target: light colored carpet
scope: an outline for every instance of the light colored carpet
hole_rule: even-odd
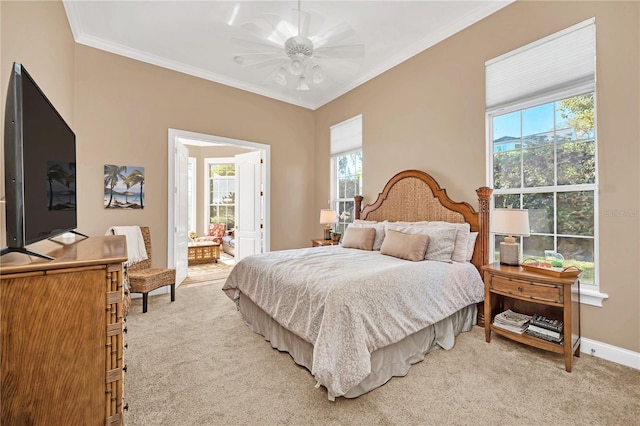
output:
[[[187,278],[181,283],[180,287],[184,287],[196,285],[205,285],[221,279],[226,279],[233,266],[227,265],[221,261],[216,262],[206,263],[189,266]]]
[[[428,355],[424,361],[413,366],[406,377],[395,377],[383,386],[356,399],[337,398],[336,402],[328,402],[325,388],[314,389],[315,382],[308,370],[296,365],[288,354],[275,350],[261,337],[248,330],[232,302],[220,289],[224,279],[209,285],[178,288],[176,302],[170,303],[168,295],[150,297],[148,314],[141,314],[140,299],[135,299],[127,323],[125,359],[128,369],[125,375],[125,401],[130,407],[125,416],[126,425],[299,425],[316,424],[339,425],[519,424],[526,425],[618,425],[635,424],[640,416],[640,371],[583,354],[576,359],[572,374],[565,372],[562,356],[530,348],[494,335],[490,344],[485,343],[483,330],[478,327],[458,337],[451,351],[437,350]]]

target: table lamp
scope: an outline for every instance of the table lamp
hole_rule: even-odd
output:
[[[337,223],[338,217],[336,213],[333,209],[322,209],[320,213],[320,224],[325,224],[324,235],[324,240],[331,240],[331,236],[332,230],[331,224]]]
[[[491,213],[491,218],[490,231],[495,234],[506,235],[503,242],[500,243],[500,264],[516,266],[520,264],[520,248],[514,236],[530,236],[530,231],[528,210],[507,208],[508,209],[494,209]]]

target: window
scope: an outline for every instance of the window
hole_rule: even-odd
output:
[[[205,197],[206,203],[205,222],[205,230],[210,223],[225,223],[228,229],[232,229],[235,225],[235,163],[233,158],[210,158],[205,160],[205,184],[206,192]]]
[[[544,250],[553,250],[565,256],[565,266],[575,265],[584,271],[581,277],[581,301],[600,306],[605,295],[598,292],[598,193],[595,73],[595,20],[593,18],[486,62],[486,97],[487,123],[489,131],[487,157],[488,183],[494,190],[492,203],[494,208],[514,207],[528,209],[531,235],[520,239],[523,258],[544,258]],[[503,237],[495,236],[491,242],[494,253]]]
[[[596,138],[594,116],[595,110],[593,93],[587,93],[491,117],[492,147],[492,178],[494,208],[514,207],[528,209],[531,235],[523,239],[522,248],[523,258],[544,258],[544,250],[553,250],[565,256],[565,266],[574,265],[584,271],[580,282],[594,284],[596,259],[595,210],[597,194],[596,177]],[[494,243],[497,248],[504,237],[495,235]]]
[[[335,228],[337,232],[343,233],[349,223],[353,222],[355,211],[354,197],[362,193],[362,171],[363,165],[362,148],[362,116],[360,115],[335,125],[330,128],[331,146],[331,205],[337,213],[339,218]]]
[[[188,230],[195,232],[196,230],[196,193],[196,158],[192,157],[188,157],[187,182],[187,210]]]

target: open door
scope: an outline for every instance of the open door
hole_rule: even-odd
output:
[[[176,286],[179,286],[182,281],[186,278],[188,270],[188,250],[187,243],[188,245],[187,194],[187,190],[178,190],[178,188],[187,188],[188,174],[188,159],[189,153],[187,148],[175,137],[175,193],[174,206],[175,230],[173,244],[174,242],[174,254],[176,274]]]
[[[262,191],[262,169],[261,150],[235,155],[236,164],[235,168],[236,184],[236,204],[235,257],[237,262],[247,256],[263,252],[262,222],[263,214]]]

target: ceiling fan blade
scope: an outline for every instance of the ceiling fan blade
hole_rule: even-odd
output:
[[[305,37],[309,37],[309,34],[311,17],[309,13],[298,9],[293,9],[293,22],[294,26],[297,30],[296,34]]]
[[[281,57],[272,57],[270,58],[266,58],[249,60],[244,62],[241,66],[244,70],[254,70],[271,67],[277,70],[277,69],[287,61]]]
[[[353,61],[342,59],[325,59],[316,62],[320,65],[328,79],[337,82],[345,81],[348,77],[356,73],[360,68],[358,61]]]
[[[243,39],[233,38],[229,41],[236,51],[265,53],[282,54],[284,53],[282,46],[275,45],[257,41],[245,40]]]
[[[314,52],[314,58],[357,58],[364,57],[365,53],[365,46],[362,44],[354,44],[356,45],[329,46],[320,48],[316,48]]]
[[[342,23],[323,31],[311,38],[317,48],[322,47],[329,43],[336,44],[351,38],[357,37],[357,34],[354,29],[345,23]],[[351,41],[361,41],[356,39]]]
[[[249,21],[240,26],[260,39],[268,41],[278,45],[283,45],[286,40],[293,34],[290,34],[290,26],[285,23],[278,15],[270,13],[266,13]]]

